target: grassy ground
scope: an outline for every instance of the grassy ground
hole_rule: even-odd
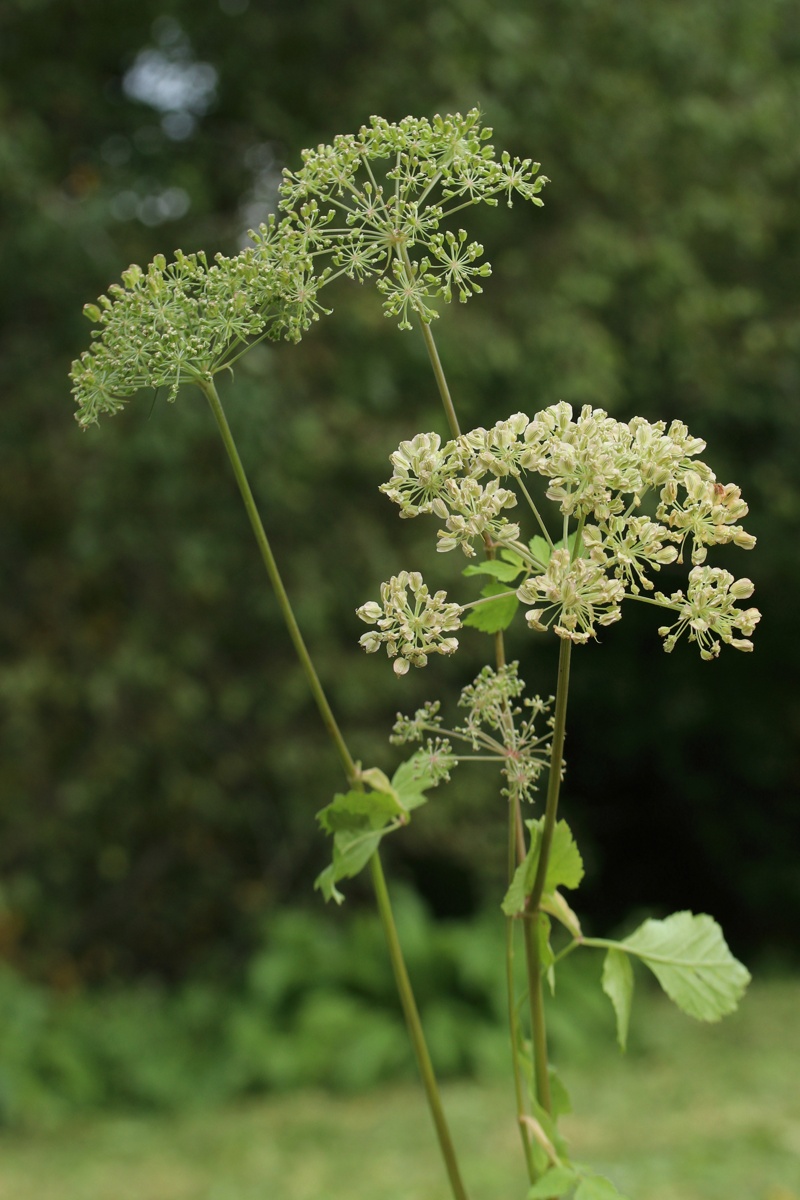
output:
[[[637,1051],[626,1060],[601,1052],[597,1058],[563,1068],[577,1109],[565,1124],[575,1156],[608,1174],[634,1200],[800,1200],[800,981],[754,985],[740,1013],[718,1026],[698,1026],[655,998],[647,1003],[647,1022],[640,1022]],[[346,1099],[315,1093],[293,1094],[225,1110],[173,1118],[108,1116],[46,1133],[6,1136],[0,1142],[0,1200],[449,1200],[425,1114],[419,1113],[417,1089],[406,1086]],[[505,1086],[493,1083],[450,1085],[445,1095],[472,1200],[525,1200],[511,1099]]]

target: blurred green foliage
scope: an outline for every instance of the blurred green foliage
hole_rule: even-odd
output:
[[[238,980],[196,979],[170,989],[145,980],[134,987],[96,988],[66,996],[27,981],[6,966],[0,975],[0,1125],[19,1127],[53,1124],[81,1112],[131,1108],[170,1111],[208,1106],[249,1095],[314,1085],[340,1092],[356,1092],[390,1079],[415,1078],[415,1068],[377,916],[362,914],[348,925],[329,913],[323,918],[287,909],[267,924],[261,945]],[[504,1078],[509,1060],[504,979],[497,969],[503,919],[488,915],[470,922],[435,923],[411,891],[399,892],[396,912],[433,1058],[442,1077]],[[598,1032],[609,1049],[614,1045],[611,1010],[599,987],[600,954],[579,965],[573,960],[560,981],[559,1004],[553,1011],[554,1051],[580,1063],[595,1056]]]
[[[665,658],[645,614],[634,613],[575,662],[566,803],[590,867],[584,902],[597,922],[615,923],[633,905],[713,911],[739,950],[795,945],[800,910],[798,641],[790,631],[798,578],[800,179],[800,15],[792,0],[680,0],[654,8],[629,0],[407,0],[297,0],[292,5],[156,3],[102,5],[95,0],[8,0],[0,15],[0,303],[0,392],[3,402],[0,646],[0,949],[16,966],[67,989],[87,979],[234,972],[257,946],[264,912],[309,894],[325,852],[311,817],[341,782],[269,595],[200,393],[140,399],[123,415],[82,437],[70,419],[66,372],[89,336],[80,310],[129,264],[175,248],[231,251],[273,204],[279,167],[298,164],[300,149],[356,127],[374,111],[391,118],[481,105],[499,146],[540,159],[551,181],[541,213],[519,205],[479,216],[477,231],[495,268],[484,297],[440,321],[440,349],[466,426],[563,400],[604,406],[620,417],[681,418],[710,444],[706,457],[722,479],[741,483],[760,544],[748,564],[764,616],[754,656],[705,665],[686,653]],[[445,579],[419,528],[400,525],[376,490],[398,440],[441,423],[421,340],[394,330],[369,292],[341,287],[335,310],[300,346],[256,350],[239,368],[227,403],[307,636],[354,748],[368,764],[392,765],[385,739],[396,709],[467,682],[483,656],[477,633],[456,661],[399,683],[377,660],[358,656],[355,608],[401,566]],[[392,866],[426,893],[438,912],[459,912],[499,896],[504,856],[492,778],[459,781],[410,831]],[[553,647],[525,636],[514,646],[535,689],[550,687]]]

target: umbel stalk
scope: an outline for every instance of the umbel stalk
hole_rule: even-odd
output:
[[[273,553],[218,393],[210,375],[199,384],[209,403],[232,468],[259,550],[292,642],[326,729],[335,746],[348,783],[357,790],[362,786],[358,768],[345,742],[302,635]],[[403,1011],[453,1195],[454,1200],[469,1200],[462,1180],[454,1147],[397,932],[389,895],[378,851],[370,859],[371,876],[382,926]]]

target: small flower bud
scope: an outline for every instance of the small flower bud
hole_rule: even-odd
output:
[[[736,599],[744,599],[748,598],[753,594],[754,588],[753,582],[747,578],[743,578],[734,582],[730,588],[730,594]]]

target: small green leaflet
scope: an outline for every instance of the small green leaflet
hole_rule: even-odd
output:
[[[584,875],[582,859],[567,823],[561,820],[555,826],[543,893],[550,894],[561,886],[573,889],[579,885]],[[544,817],[536,821],[525,821],[531,835],[531,844],[525,859],[517,867],[511,884],[502,903],[502,910],[508,916],[513,916],[523,911],[527,897],[532,891],[538,865],[541,837],[544,825]]]
[[[565,1195],[574,1185],[579,1177],[572,1168],[561,1166],[556,1166],[548,1169],[545,1173],[530,1189],[527,1195],[527,1200],[548,1200]]]
[[[573,938],[580,941],[583,937],[582,931],[578,917],[568,904],[563,896],[557,889],[550,893],[543,893],[541,908],[550,915],[555,917],[567,930]]]
[[[621,950],[639,957],[653,972],[666,993],[681,1010],[700,1020],[715,1021],[734,1011],[750,979],[749,971],[731,955],[718,924],[707,914],[696,915],[684,910],[663,920],[647,920],[632,935],[615,945]]]
[[[611,1000],[616,1016],[618,1041],[622,1051],[626,1051],[626,1046],[634,986],[633,970],[628,955],[619,949],[611,948],[607,953],[604,962],[602,977],[602,988]]]
[[[547,1200],[565,1195],[578,1182],[578,1187],[575,1193],[575,1200],[627,1200],[611,1181],[604,1177],[594,1174],[588,1175],[566,1166],[552,1166],[527,1193],[527,1200]]]
[[[511,624],[519,606],[519,601],[513,592],[509,593],[509,586],[493,579],[481,589],[481,597],[501,596],[496,600],[482,604],[472,609],[462,621],[462,625],[475,628],[490,635],[503,631]],[[502,565],[494,561],[481,564],[485,566]]]
[[[362,830],[366,828],[378,829],[392,817],[401,815],[405,811],[394,796],[381,792],[352,790],[343,794],[336,794],[333,801],[317,814],[317,819],[324,830],[330,834],[342,830]]]
[[[466,577],[478,575],[489,575],[499,581],[508,583],[514,581],[524,569],[524,565],[521,559],[513,562],[502,561],[493,559],[476,564],[471,564],[464,568],[462,574]]]
[[[366,865],[385,835],[408,822],[409,813],[426,802],[425,791],[436,784],[424,765],[425,751],[417,751],[411,758],[399,766],[390,782],[382,771],[376,768],[361,771],[360,778],[371,785],[370,789],[354,790],[335,795],[334,800],[316,815],[321,827],[334,836],[332,862],[318,877],[314,886],[322,892],[326,900],[332,899],[341,904],[345,898],[335,885],[339,880],[357,875]]]
[[[551,553],[551,547],[544,537],[537,535],[532,538],[529,543],[529,547],[533,556],[541,564],[543,569],[546,569],[550,559]]]
[[[575,1194],[575,1200],[629,1200],[615,1186],[611,1181],[600,1175],[591,1174],[583,1176]]]
[[[549,1065],[548,1069],[550,1080],[551,1097],[553,1113],[555,1119],[562,1115],[571,1113],[573,1110],[570,1096],[562,1080],[553,1066]]]
[[[565,544],[563,538],[551,546],[543,536],[535,535],[528,543],[532,555],[541,565],[545,571],[551,558],[552,551],[563,548]],[[567,540],[566,546],[572,555],[574,549],[577,531],[574,531]]]

